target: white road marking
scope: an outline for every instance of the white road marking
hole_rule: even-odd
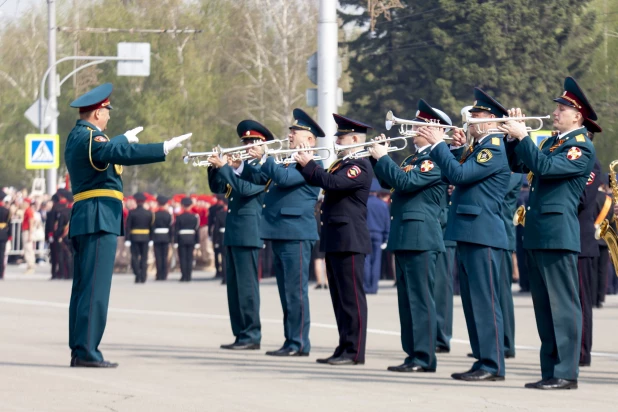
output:
[[[229,320],[229,316],[223,315],[207,314],[187,312],[164,311],[152,310],[132,309],[114,308],[110,307],[109,312],[117,313],[143,315],[162,316],[191,318],[224,320]],[[68,309],[69,305],[65,303],[46,301],[19,299],[4,297],[0,297],[0,303],[34,306],[50,307],[62,309]],[[399,336],[401,332],[368,328],[366,332],[378,335]],[[592,356],[614,358],[618,359],[618,354],[614,353],[595,352],[591,352]],[[337,329],[336,325],[332,324],[318,323],[312,322],[310,326],[314,327],[328,329]],[[520,345],[516,345],[517,350],[540,351],[539,347]],[[262,323],[280,324],[282,319],[261,319]],[[470,341],[466,340],[453,338],[450,342],[461,344],[470,345]]]

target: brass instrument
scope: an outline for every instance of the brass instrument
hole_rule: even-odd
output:
[[[266,149],[265,154],[274,157],[275,163],[287,165],[296,163],[296,161],[293,157],[293,154],[300,152],[313,151],[317,152],[322,151],[326,151],[329,153],[325,156],[321,156],[317,154],[314,154],[313,160],[317,161],[320,160],[325,161],[331,156],[332,152],[331,148],[321,147],[311,147],[313,148],[291,149]]]
[[[525,207],[526,206],[522,205],[517,208],[517,209],[513,217],[513,225],[515,226],[522,225],[520,226],[525,226],[525,216],[526,212]]]
[[[421,127],[438,127],[448,129],[456,129],[457,127],[442,124],[437,121],[423,122],[398,118],[394,115],[392,111],[388,111],[386,115],[385,128],[389,131],[395,124],[400,126],[399,132],[401,136],[406,137],[414,137],[418,135],[417,131],[413,130],[414,126]],[[451,137],[445,134],[444,137],[444,141],[448,143],[452,141]]]
[[[389,143],[395,141],[403,141],[403,146],[388,146],[387,152],[392,152],[402,150],[407,147],[407,137],[403,136],[396,137],[380,140],[372,140],[362,143],[353,144],[347,145],[342,145],[334,144],[334,150],[337,155],[344,151],[357,148],[363,148],[363,150],[358,151],[350,153],[342,158],[345,159],[357,159],[371,156],[371,155],[368,149],[371,146],[376,143]]]
[[[492,118],[468,118],[466,123],[468,133],[470,130],[470,126],[477,126],[477,131],[481,131],[478,126],[482,124],[489,123],[505,123],[509,121],[527,121],[531,120],[539,122],[538,128],[526,127],[527,132],[534,131],[538,131],[542,129],[543,125],[543,119],[549,119],[550,117],[548,114],[547,116],[525,117],[514,117]],[[502,133],[499,129],[489,129],[484,132],[489,133]]]
[[[270,141],[264,141],[247,145],[228,148],[221,148],[221,146],[216,146],[212,151],[206,152],[191,152],[186,149],[183,155],[183,160],[185,164],[188,164],[190,160],[193,160],[193,166],[198,167],[208,167],[212,164],[206,160],[201,160],[204,158],[208,158],[214,156],[219,156],[228,155],[233,161],[243,160],[247,160],[251,158],[248,153],[249,149],[260,146],[264,146],[267,148],[271,145],[278,144],[278,150],[282,148],[284,142],[288,140],[272,140]]]
[[[607,243],[610,254],[617,275],[618,277],[618,235],[615,230],[611,227],[609,219],[605,219],[595,231],[595,237],[597,240],[602,238]],[[618,203],[618,185],[616,177],[616,166],[618,166],[618,160],[614,160],[609,164],[610,171],[609,176],[610,184],[612,191],[614,204]],[[614,216],[613,221],[616,222],[616,216]]]

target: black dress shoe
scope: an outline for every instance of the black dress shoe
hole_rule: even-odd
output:
[[[71,358],[70,367],[75,367],[76,357],[77,356],[72,356]]]
[[[466,356],[470,358],[475,358],[474,354],[472,353],[468,353]]]
[[[435,353],[450,353],[450,349],[445,347],[439,346],[437,347],[436,348]]]
[[[542,383],[543,381],[544,380],[539,380],[539,381],[525,384],[525,388],[534,388],[536,389],[538,384]]]
[[[589,362],[581,362],[580,360],[579,365],[581,367],[590,367],[591,365],[591,363]]]
[[[220,345],[221,350],[222,349],[233,350],[259,350],[260,348],[260,344],[254,343],[234,343],[232,344],[224,344]]]
[[[348,365],[364,365],[365,361],[356,361],[352,359],[348,358],[346,358],[339,356],[341,357],[334,357],[330,359],[327,363],[331,365],[337,366]]]
[[[533,388],[537,389],[546,390],[574,389],[578,388],[577,380],[569,380],[557,378],[552,378],[550,379],[544,380],[537,382]]]
[[[302,352],[295,350],[291,348],[283,348],[283,347],[278,350],[274,351],[270,351],[266,352],[266,355],[271,356],[285,357],[290,356],[309,356],[309,352]]]
[[[515,354],[513,353],[505,353],[505,357],[506,359],[510,359],[515,358]]]
[[[389,371],[398,372],[434,372],[437,370],[433,369],[428,369],[418,365],[411,364],[407,364],[403,364],[398,366],[390,366],[386,369]]]
[[[82,367],[103,368],[114,368],[118,367],[118,363],[114,363],[107,361],[85,361],[75,357],[75,361],[71,363],[71,367]]]
[[[325,364],[329,363],[330,360],[337,357],[338,356],[333,355],[327,358],[320,358],[316,359],[316,362],[321,364]]]
[[[473,382],[480,381],[503,381],[505,380],[504,376],[499,376],[490,372],[481,369],[463,374],[455,374],[451,375],[453,379]]]
[[[325,287],[321,284],[317,284],[314,289],[322,289]]]

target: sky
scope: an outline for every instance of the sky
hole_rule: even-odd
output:
[[[33,6],[38,5],[42,6],[46,4],[46,0],[0,0],[0,20],[7,20],[9,21],[14,18],[19,16],[19,15]]]

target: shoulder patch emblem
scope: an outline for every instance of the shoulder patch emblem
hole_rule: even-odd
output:
[[[577,135],[575,139],[576,139],[577,142],[585,142],[586,140],[584,135],[582,134],[578,135]]]
[[[426,160],[421,163],[420,170],[422,172],[428,172],[432,170],[435,166],[433,162],[430,160]]]
[[[361,173],[361,169],[358,166],[354,165],[347,171],[347,177],[353,179],[357,178]]]
[[[493,156],[492,152],[491,151],[487,149],[482,149],[478,154],[476,158],[477,162],[480,163],[485,163],[489,161]]]
[[[572,161],[575,160],[579,159],[582,155],[582,150],[577,147],[571,147],[567,153],[567,159]]]
[[[107,139],[105,137],[101,136],[95,136],[94,139],[96,142],[105,142],[103,143],[107,142]]]
[[[593,172],[592,171],[587,181],[587,185],[591,185],[594,181],[596,176],[597,175]]]
[[[500,146],[500,138],[492,138],[492,145],[499,146]]]

